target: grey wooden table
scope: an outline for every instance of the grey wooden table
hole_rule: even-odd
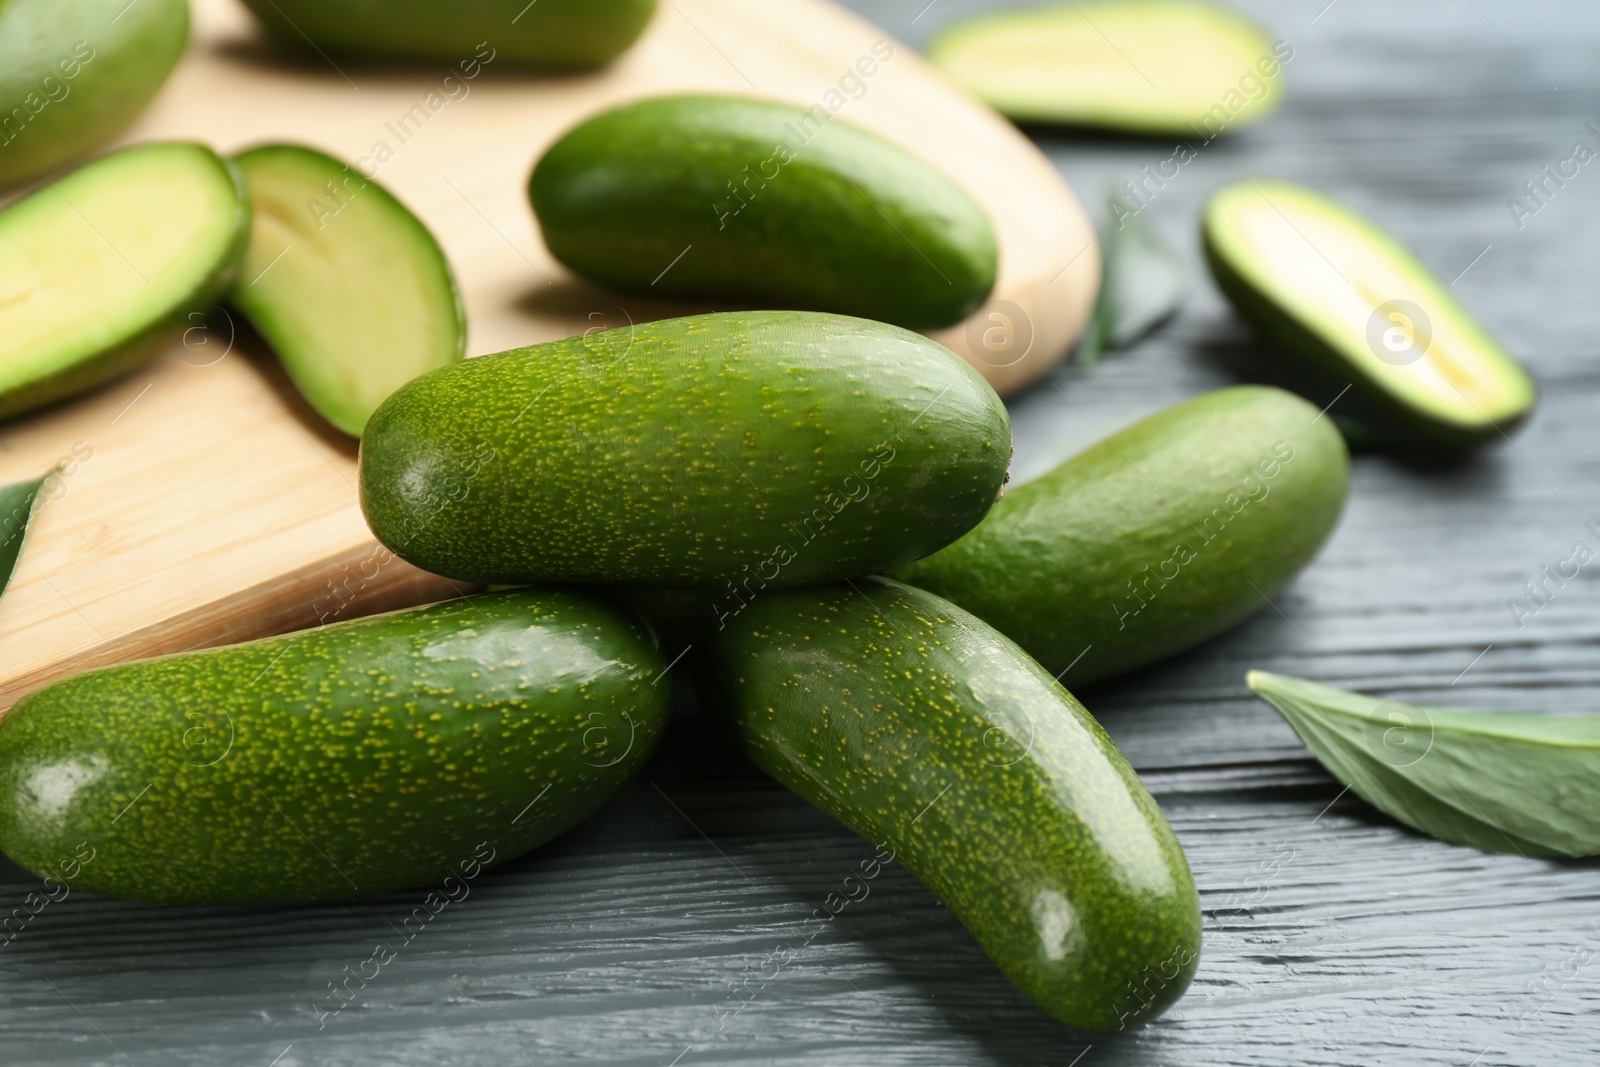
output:
[[[1510,0],[1251,0],[1245,6],[1294,47],[1288,105],[1271,123],[1209,147],[1151,202],[1147,215],[1195,259],[1196,214],[1210,190],[1235,176],[1264,173],[1319,185],[1365,210],[1403,237],[1532,368],[1545,392],[1539,415],[1514,441],[1450,470],[1420,471],[1374,455],[1357,458],[1350,509],[1328,548],[1288,592],[1237,631],[1162,667],[1080,693],[1143,774],[1184,841],[1206,907],[1205,953],[1189,995],[1154,1025],[1119,1037],[1084,1036],[1050,1021],[1009,987],[951,916],[905,871],[891,866],[814,941],[801,923],[873,849],[728,754],[685,705],[661,754],[619,802],[548,849],[492,871],[405,941],[395,929],[425,894],[399,893],[346,905],[275,909],[170,909],[75,896],[48,906],[0,950],[0,1064],[192,1065],[675,1064],[901,1064],[1558,1065],[1600,1060],[1600,866],[1485,855],[1418,837],[1339,790],[1274,713],[1247,695],[1241,676],[1254,666],[1423,702],[1556,711],[1600,708],[1600,568],[1587,570],[1519,628],[1507,601],[1600,519],[1600,366],[1594,329],[1600,281],[1600,162],[1588,165],[1519,228],[1506,200],[1581,140],[1600,148],[1600,13],[1584,0],[1527,5]],[[1203,277],[1182,316],[1165,332],[1082,377],[1068,368],[1013,404],[1019,473],[1036,474],[1112,429],[1177,400],[1235,381],[1258,350]],[[1171,154],[1170,144],[1038,132],[1039,143],[1087,198]],[[913,43],[984,0],[854,0],[862,12]],[[379,941],[399,948],[337,1014],[328,987],[363,967]],[[0,869],[0,912],[16,907],[38,883],[9,865]],[[764,962],[775,947],[803,945],[781,969]]]

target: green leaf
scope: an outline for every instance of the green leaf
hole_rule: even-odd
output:
[[[1092,366],[1104,352],[1126,348],[1154,330],[1179,310],[1189,290],[1189,271],[1180,256],[1160,238],[1142,216],[1129,210],[1115,195],[1107,200],[1110,214],[1102,238],[1102,280],[1096,304],[1075,358],[1083,366]]]
[[[42,478],[35,481],[0,487],[0,596],[4,593],[16,566],[38,494],[47,479]]]
[[[1421,707],[1401,701],[1385,701],[1297,679],[1252,670],[1246,680],[1254,692],[1276,708],[1324,766],[1365,800],[1402,822],[1439,839],[1492,852],[1513,852],[1528,856],[1578,857],[1600,854],[1600,715],[1501,714]]]

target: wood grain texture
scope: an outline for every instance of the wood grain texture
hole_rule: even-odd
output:
[[[1464,301],[1531,366],[1545,393],[1541,409],[1520,436],[1451,470],[1419,471],[1378,456],[1357,457],[1350,510],[1325,552],[1288,592],[1235,632],[1158,668],[1080,693],[1145,776],[1185,843],[1208,917],[1198,981],[1171,1013],[1139,1032],[1106,1039],[1058,1027],[1013,993],[947,913],[905,872],[892,867],[808,944],[806,918],[872,848],[731,758],[686,707],[656,760],[622,801],[548,849],[485,876],[467,900],[444,911],[346,1008],[319,1029],[314,1005],[421,901],[421,892],[338,906],[270,910],[164,909],[75,896],[49,907],[0,948],[0,1045],[7,1062],[53,1065],[307,1065],[698,1064],[1344,1067],[1354,1064],[1517,1067],[1592,1064],[1600,984],[1597,865],[1490,856],[1420,838],[1339,791],[1272,710],[1247,695],[1242,673],[1252,666],[1416,700],[1485,708],[1572,711],[1600,708],[1600,585],[1588,569],[1519,629],[1506,603],[1600,517],[1594,421],[1600,398],[1593,296],[1600,288],[1600,173],[1590,164],[1519,230],[1505,202],[1600,120],[1600,16],[1577,0],[1529,7],[1505,1],[1255,0],[1244,6],[1296,47],[1284,111],[1235,141],[1210,145],[1146,209],[1164,234],[1195,255],[1199,208],[1212,188],[1249,173],[1315,183],[1376,216],[1449,280],[1492,246],[1455,284]],[[1256,347],[1202,277],[1191,303],[1170,329],[1082,378],[1065,369],[1013,403],[1020,470],[1035,474],[1105,433],[1169,403],[1263,371]],[[1032,131],[1076,187],[1093,192],[1168,157],[1171,145]],[[985,1],[926,0],[858,0],[857,9],[914,41]],[[12,869],[0,889],[2,908],[17,907],[39,883]],[[799,942],[795,961],[774,974],[764,957]]]
[[[195,0],[195,42],[166,89],[124,141],[190,137],[229,152],[267,140],[301,140],[363,165],[431,225],[456,269],[470,321],[469,354],[481,354],[707,308],[609,295],[570,276],[545,251],[526,199],[526,177],[546,145],[588,114],[626,99],[684,90],[734,91],[823,105],[910,148],[974,193],[996,222],[1002,264],[994,298],[972,321],[934,335],[970,359],[1000,390],[1014,389],[1049,369],[1082,329],[1098,281],[1098,255],[1088,218],[1053,166],[1015,129],[944,82],[903,44],[881,63],[871,49],[886,33],[821,0],[672,0],[636,48],[604,73],[560,78],[522,74],[466,54],[472,71],[378,68],[272,51],[236,0]],[[75,446],[92,454],[42,512],[0,616],[0,712],[36,686],[89,666],[255,637],[455,595],[458,588],[390,559],[371,542],[354,494],[354,447],[297,400],[254,337],[223,313],[195,326],[152,366],[85,398],[0,428],[0,484],[37,477]]]

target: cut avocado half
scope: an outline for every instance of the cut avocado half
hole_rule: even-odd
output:
[[[1469,314],[1446,287],[1401,244],[1364,217],[1316,191],[1288,183],[1257,178],[1228,185],[1212,196],[1203,221],[1203,238],[1207,259],[1220,287],[1247,321],[1324,373],[1356,388],[1388,430],[1398,429],[1415,443],[1455,448],[1470,447],[1510,432],[1531,413],[1538,396],[1531,377]]]
[[[339,160],[307,147],[277,143],[252,149],[234,158],[249,184],[255,207],[253,232],[243,267],[229,296],[276,352],[298,389],[315,409],[341,431],[359,437],[369,416],[394,390],[419,375],[464,357],[465,317],[453,273],[436,239],[423,223],[380,185]]]
[[[1275,44],[1258,25],[1225,9],[1187,0],[1102,0],[1010,11],[964,21],[941,33],[929,46],[928,59],[981,98],[1014,120],[1098,127],[1145,134],[1211,137],[1262,119],[1282,102],[1282,66],[1294,53],[1286,44]]]
[[[152,143],[130,148],[83,166],[0,212],[0,418],[10,417],[97,385],[155,356],[190,313],[210,307],[230,283],[249,234],[249,198],[237,171],[207,147],[189,143]]]

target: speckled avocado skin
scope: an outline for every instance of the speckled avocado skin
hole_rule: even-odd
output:
[[[92,892],[138,900],[191,903],[310,901],[433,884],[468,865],[507,860],[559,834],[596,810],[644,763],[665,723],[667,687],[651,685],[663,663],[632,617],[598,599],[561,592],[519,591],[481,596],[212,651],[179,655],[82,674],[34,693],[0,719],[0,848],[19,865]]]
[[[186,49],[189,33],[188,0],[152,0],[134,5],[124,0],[8,0],[0,5],[0,186],[14,186],[53,170],[102,146],[134,120],[161,88]]]
[[[448,4],[432,0],[243,0],[266,28],[291,48],[379,59],[437,60],[476,77],[480,64],[516,64],[551,69],[586,69],[606,64],[631,46],[643,32],[656,10],[656,0],[452,0]],[[444,90],[460,93],[457,83],[445,82]]]
[[[908,562],[944,546],[976,524],[996,500],[1010,460],[1010,426],[1003,404],[979,375],[943,346],[895,326],[822,313],[773,311],[700,315],[608,331],[471,360],[421,376],[394,393],[369,420],[360,449],[361,504],[376,536],[403,559],[432,572],[485,583],[592,582],[701,588],[745,600],[763,589],[838,580]]]
[[[1014,644],[974,616],[931,594],[878,577],[843,586],[786,592],[756,601],[715,637],[701,671],[708,703],[725,716],[742,750],[763,769],[873,842],[884,843],[967,926],[1009,979],[1054,1017],[1084,1030],[1118,1031],[1152,1018],[1182,994],[1197,966],[1201,930],[1198,898],[1183,853],[1169,825],[1118,749],[1078,702]]]
[[[530,197],[545,240],[555,258],[580,274],[623,290],[834,311],[926,330],[954,325],[976,311],[987,300],[996,278],[999,251],[991,221],[975,200],[941,173],[895,144],[828,111],[736,96],[684,95],[643,100],[594,116],[563,136],[538,163],[530,182]]]
[[[1111,436],[1036,480],[1011,490],[975,530],[943,551],[895,572],[896,577],[954,601],[994,625],[1074,688],[1136,668],[1190,648],[1260,610],[1315,554],[1337,524],[1349,489],[1349,457],[1333,421],[1296,396],[1271,387],[1245,386],[1219,390],[1167,409]]]

